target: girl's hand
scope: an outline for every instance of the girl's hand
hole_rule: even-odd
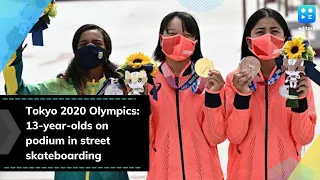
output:
[[[249,87],[249,85],[252,81],[254,77],[247,71],[242,71],[235,73],[233,77],[233,84],[237,90],[241,93],[246,94],[250,93],[251,91]]]
[[[300,78],[298,82],[297,89],[298,94],[299,92],[299,97],[301,98],[306,97],[307,93],[309,88],[307,80],[307,76],[303,74],[302,75],[301,73]]]
[[[211,70],[213,71],[209,71],[208,75],[210,76],[207,78],[207,84],[206,86],[208,90],[213,91],[218,91],[224,86],[225,82],[220,72],[216,70]]]

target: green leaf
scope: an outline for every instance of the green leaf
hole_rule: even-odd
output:
[[[307,60],[305,59],[309,59],[308,58],[307,54],[303,53],[302,55],[302,59]]]

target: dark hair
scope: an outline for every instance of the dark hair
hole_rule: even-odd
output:
[[[109,61],[109,57],[112,51],[112,43],[110,37],[106,31],[100,27],[96,25],[92,24],[88,24],[81,26],[76,32],[73,38],[72,44],[73,52],[75,53],[77,49],[79,40],[81,36],[85,31],[92,30],[97,30],[101,32],[103,36],[104,42],[106,49],[107,54],[106,57],[104,64],[104,74],[106,78],[111,77],[118,77],[118,74],[114,71],[118,68],[117,67],[116,65]],[[74,57],[70,62],[70,63],[67,69],[64,74],[59,74],[58,77],[62,77],[63,78],[69,83],[75,86],[75,87],[78,91],[83,92],[86,86],[87,81],[86,80],[86,75],[87,71],[77,66],[76,62],[76,58]]]
[[[274,10],[269,8],[264,8],[257,10],[248,20],[246,24],[244,32],[242,41],[241,54],[241,59],[248,56],[254,56],[252,52],[248,49],[248,45],[246,39],[248,37],[250,37],[251,33],[252,30],[259,20],[264,19],[262,18],[270,17],[277,21],[283,30],[284,32],[285,40],[286,42],[287,38],[291,37],[291,34],[289,29],[285,20],[282,16],[281,14]]]
[[[187,31],[188,32],[198,40],[197,44],[196,45],[195,50],[192,56],[191,57],[191,61],[195,62],[199,59],[203,57],[202,54],[200,44],[200,31],[197,23],[194,17],[191,15],[185,12],[173,12],[164,17],[164,18],[161,23],[160,27],[159,34],[163,35],[163,32],[168,30],[168,24],[176,17],[178,17],[182,22],[183,30]],[[160,61],[164,61],[165,59],[165,55],[162,51],[161,42],[160,36],[159,38],[158,43],[156,48],[153,54],[155,60]]]

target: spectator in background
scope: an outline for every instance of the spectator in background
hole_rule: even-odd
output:
[[[174,12],[167,15],[162,21],[160,27],[158,44],[154,52],[154,59],[162,62],[158,72],[154,79],[155,84],[158,84],[158,101],[153,100],[152,93],[150,99],[151,103],[150,154],[150,169],[148,175],[148,180],[195,180],[202,179],[219,180],[223,179],[223,175],[217,149],[217,145],[226,139],[225,133],[224,112],[224,81],[221,75],[218,71],[211,71],[206,86],[205,95],[197,91],[198,81],[192,84],[191,79],[195,76],[194,67],[194,63],[199,59],[203,57],[201,52],[200,43],[200,33],[198,25],[196,21],[190,14],[183,12]],[[149,86],[149,91],[153,86]]]
[[[276,178],[287,179],[301,158],[301,147],[312,142],[314,136],[316,120],[316,116],[313,92],[310,80],[304,74],[298,82],[299,101],[299,108],[292,108],[286,107],[286,99],[282,97],[279,92],[280,88],[285,84],[285,73],[281,74],[281,67],[282,63],[277,64],[277,62],[283,62],[280,52],[275,50],[281,49],[285,42],[291,35],[286,22],[282,16],[274,10],[266,8],[258,10],[248,19],[243,36],[241,59],[248,56],[255,56],[259,59],[261,66],[260,72],[254,81],[256,85],[254,92],[248,85],[252,86],[253,77],[250,72],[237,70],[229,74],[226,81],[226,104],[227,136],[231,143],[229,147],[229,158],[227,174],[228,180],[241,179],[251,180]]]
[[[115,71],[117,67],[113,63],[109,61],[109,57],[112,51],[112,44],[109,35],[99,26],[90,24],[86,24],[79,28],[76,32],[73,39],[72,45],[75,57],[71,61],[65,73],[59,75],[55,78],[46,82],[35,85],[28,85],[24,83],[21,76],[22,74],[22,55],[23,49],[21,45],[4,69],[3,72],[6,84],[5,88],[8,95],[95,95],[100,90],[106,78],[118,78],[118,75]],[[128,176],[126,172],[107,172],[103,171],[85,172],[72,172],[55,172],[55,180],[129,180]]]

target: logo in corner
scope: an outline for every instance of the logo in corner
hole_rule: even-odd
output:
[[[314,23],[316,20],[316,6],[312,5],[302,5],[298,7],[298,19],[299,23],[307,24]]]

